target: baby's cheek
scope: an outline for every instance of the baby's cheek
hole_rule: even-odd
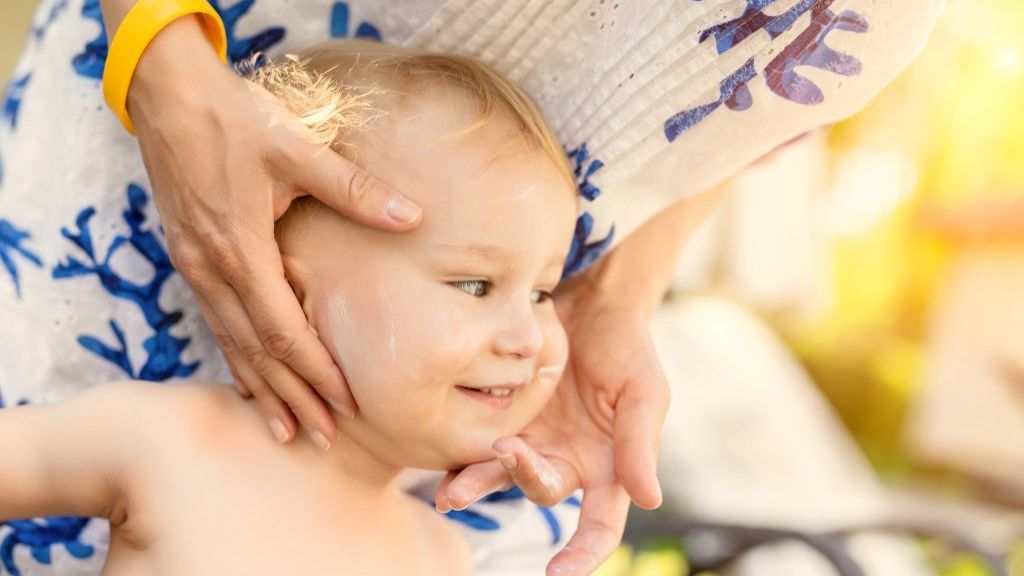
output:
[[[399,356],[412,371],[410,376],[418,380],[425,380],[439,386],[444,385],[452,386],[461,382],[467,368],[480,352],[480,336],[474,326],[469,325],[460,309],[449,307],[427,310],[420,308],[410,315],[414,320],[405,331],[399,334],[397,346]]]
[[[534,380],[522,391],[513,426],[518,428],[509,432],[515,434],[532,421],[543,411],[554,394],[564,374],[566,367],[568,352],[568,341],[562,326],[556,320],[542,326],[544,337],[544,345],[538,357],[538,364]]]
[[[569,349],[568,337],[562,325],[552,314],[542,326],[544,344],[538,357],[536,380],[543,393],[550,397],[565,371],[568,359]]]

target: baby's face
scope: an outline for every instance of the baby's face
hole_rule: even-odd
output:
[[[359,164],[423,206],[422,224],[410,233],[386,233],[359,226],[321,209],[282,238],[287,270],[320,337],[344,371],[360,409],[357,421],[340,423],[344,434],[395,466],[443,469],[491,458],[490,444],[498,437],[517,433],[543,409],[559,380],[567,359],[567,340],[549,295],[558,282],[571,240],[576,212],[574,192],[543,152],[532,150],[500,120],[469,135],[438,142],[437,138],[466,127],[474,118],[462,101],[427,92],[377,122],[371,132],[353,141]]]

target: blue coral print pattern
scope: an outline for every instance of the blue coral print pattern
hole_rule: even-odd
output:
[[[0,112],[0,119],[6,122],[12,131],[17,128],[18,116],[25,91],[31,79],[32,73],[14,74],[5,91],[2,108]],[[39,23],[32,26],[27,44],[41,41],[50,27],[67,7],[69,0],[57,0],[49,9],[44,19]],[[0,157],[0,185],[3,185],[4,173],[2,159]]]
[[[17,296],[21,297],[21,289],[16,256],[38,267],[42,266],[42,260],[23,243],[31,237],[28,232],[17,228],[7,220],[0,218],[0,263],[13,281]]]
[[[223,8],[220,0],[208,0],[211,6],[216,10],[223,20],[228,42],[228,57],[230,65],[246,60],[257,53],[264,52],[280,42],[285,36],[285,29],[278,26],[267,28],[249,37],[240,37],[236,30],[240,21],[252,8],[256,0],[242,0]],[[82,10],[82,16],[87,19],[94,20],[100,27],[98,35],[85,46],[82,52],[72,58],[72,67],[79,75],[98,80],[102,78],[109,47],[109,42],[98,0],[85,0]]]
[[[868,30],[868,23],[863,17],[853,11],[845,11],[837,15],[830,8],[835,0],[802,0],[780,15],[770,16],[763,11],[777,0],[747,0],[747,6],[740,16],[702,31],[699,40],[703,42],[714,37],[718,54],[727,52],[758,31],[766,31],[774,41],[792,27],[800,17],[810,12],[811,24],[764,67],[764,73],[767,86],[776,95],[799,104],[812,105],[823,103],[825,97],[821,89],[808,79],[796,73],[795,69],[800,66],[810,66],[844,76],[858,75],[861,70],[861,63],[852,56],[836,52],[825,44],[826,37],[835,30],[863,33]],[[757,75],[752,58],[738,70],[721,82],[719,100],[675,114],[665,122],[664,131],[667,140],[671,142],[715,111],[723,104],[734,112],[745,110],[753,104],[747,83]]]
[[[221,7],[221,2],[217,0],[208,0],[212,7],[216,10],[223,20],[228,39],[228,55],[229,63],[233,64],[248,59],[255,54],[264,52],[280,42],[285,36],[284,28],[275,26],[263,30],[250,37],[241,38],[237,35],[236,28],[240,21],[253,7],[255,0],[242,0],[226,8]]]
[[[91,557],[95,551],[93,547],[80,541],[81,534],[90,520],[86,518],[74,517],[58,517],[45,519],[1,521],[0,526],[0,568],[0,574],[8,573],[14,576],[21,576],[21,572],[14,560],[14,551],[20,547],[26,547],[37,562],[46,565],[51,564],[53,546],[62,546],[73,556],[81,559]],[[0,409],[5,408],[2,395],[0,395]],[[27,404],[27,400],[21,400],[16,404],[20,406]]]
[[[9,126],[13,131],[17,126],[17,121],[24,91],[31,77],[31,74],[25,74],[19,77],[13,78],[9,84],[5,93],[2,115],[3,120],[7,122]]]
[[[485,514],[468,509],[460,511],[456,509],[445,514],[449,519],[459,522],[475,530],[484,531],[493,531],[501,528],[500,522]],[[562,530],[560,524],[550,507],[535,506],[551,532],[550,544],[554,546],[562,540]],[[511,501],[525,500],[525,495],[517,485],[509,490],[492,493],[481,500],[482,503],[497,503]],[[561,503],[579,508],[581,503],[575,496],[571,496]]]
[[[740,111],[748,109],[753,102],[747,83],[757,75],[752,57],[742,68],[722,81],[720,87],[720,94],[718,100],[684,111],[669,119],[665,126],[665,134],[668,141],[672,142],[682,133],[688,130],[708,116],[723,105],[734,111]]]
[[[352,37],[382,41],[382,36],[378,28],[369,22],[364,21],[359,24],[352,35],[350,28],[350,9],[347,2],[335,2],[332,7],[330,21],[330,36],[333,38],[345,38]]]
[[[78,214],[75,224],[76,230],[62,229],[62,235],[86,257],[86,262],[70,255],[53,269],[53,277],[58,280],[91,275],[96,276],[104,290],[114,297],[134,303],[153,332],[143,343],[148,358],[137,370],[128,354],[124,332],[115,320],[110,320],[109,325],[117,341],[113,346],[89,335],[79,336],[78,341],[81,346],[98,356],[116,365],[129,377],[143,380],[160,381],[175,377],[188,377],[198,368],[199,363],[183,363],[181,357],[190,340],[171,335],[171,329],[183,318],[180,311],[165,312],[159,305],[160,294],[167,281],[175,272],[166,251],[154,232],[147,227],[144,209],[149,200],[145,191],[134,183],[127,187],[128,208],[122,213],[131,233],[127,236],[116,236],[103,257],[99,258],[89,229],[96,210],[88,206]],[[153,278],[143,284],[132,282],[119,275],[111,266],[111,260],[117,252],[130,246],[153,267]]]
[[[50,8],[42,22],[37,25],[34,25],[31,31],[33,37],[38,40],[44,36],[46,31],[57,19],[68,6],[68,0],[57,0]]]
[[[14,77],[8,85],[4,95],[2,109],[0,109],[0,120],[7,123],[8,127],[12,130],[16,129],[17,125],[18,116],[23,98],[24,92],[31,78],[31,74],[27,73],[20,76]],[[3,184],[4,174],[2,160],[0,160],[0,184]]]
[[[75,558],[82,559],[92,557],[96,548],[81,541],[81,535],[91,519],[78,517],[55,517],[53,518],[0,522],[0,528],[9,527],[12,531],[0,540],[0,562],[5,570],[13,576],[21,576],[21,572],[14,560],[14,550],[19,547],[26,547],[35,561],[44,565],[50,565],[52,561],[52,546],[61,546]]]
[[[593,229],[594,220],[592,215],[584,210],[577,219],[572,244],[563,269],[562,279],[578,274],[594,263],[611,246],[615,232],[614,224],[605,237],[588,243]],[[585,142],[578,147],[567,152],[576,177],[578,193],[588,201],[592,202],[600,196],[601,190],[590,181],[591,177],[605,165],[601,160],[592,158]]]
[[[108,40],[100,6],[98,0],[85,0],[81,13],[84,18],[95,21],[99,27],[98,35],[87,43],[82,52],[72,57],[72,67],[78,75],[99,80],[102,76],[108,52]]]

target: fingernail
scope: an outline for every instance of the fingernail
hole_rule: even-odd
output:
[[[408,200],[399,196],[393,196],[388,200],[386,208],[388,215],[395,220],[404,223],[408,223],[413,221],[420,215],[420,208]]]
[[[518,462],[517,457],[513,454],[499,454],[498,458],[502,465],[510,472],[514,471],[518,467]]]
[[[566,561],[553,566],[549,572],[550,576],[576,576],[582,573],[582,567],[578,562]]]
[[[354,411],[351,407],[337,399],[330,399],[329,401],[334,411],[338,413],[348,420],[353,420],[355,417]]]
[[[321,451],[326,452],[330,449],[330,443],[327,439],[325,435],[318,431],[311,431],[310,435],[314,443]]]
[[[441,513],[446,513],[450,511],[451,507],[448,501],[444,495],[440,499],[435,502],[435,508]]]
[[[272,431],[276,439],[281,443],[286,443],[289,439],[289,433],[287,428],[281,420],[277,418],[273,418],[270,423]]]
[[[471,502],[471,496],[465,491],[461,489],[454,489],[456,490],[448,489],[448,504],[452,510],[464,510]]]

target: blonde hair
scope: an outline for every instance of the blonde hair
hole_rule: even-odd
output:
[[[553,161],[575,194],[576,179],[565,150],[531,98],[518,86],[487,65],[471,57],[455,54],[426,52],[367,40],[333,40],[313,46],[295,55],[290,55],[252,71],[249,80],[266,89],[296,116],[310,138],[344,153],[349,135],[367,128],[381,113],[378,96],[391,92],[390,87],[408,87],[422,81],[432,82],[461,91],[480,104],[480,113],[472,125],[450,137],[468,134],[486,125],[499,115],[512,121],[529,143],[535,145]]]

